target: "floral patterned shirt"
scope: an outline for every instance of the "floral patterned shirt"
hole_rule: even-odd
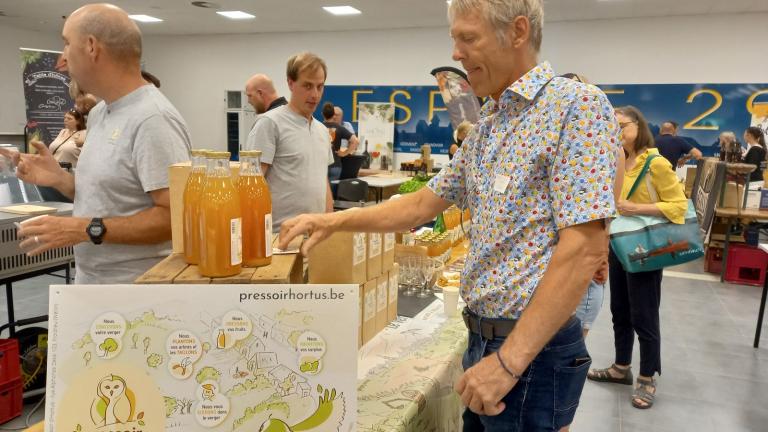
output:
[[[558,240],[558,231],[568,227],[615,216],[613,188],[620,131],[612,107],[604,93],[594,86],[555,76],[547,62],[538,65],[504,91],[498,101],[490,100],[484,105],[478,122],[450,163],[428,185],[435,194],[464,208],[469,207],[472,213],[471,244],[462,279],[462,295],[471,310],[482,317],[518,319],[528,304],[547,268]]]

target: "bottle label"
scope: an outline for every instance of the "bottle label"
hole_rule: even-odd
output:
[[[370,258],[374,258],[381,255],[381,251],[382,246],[381,241],[381,233],[369,233],[370,239]]]
[[[266,214],[264,219],[265,223],[265,257],[271,257],[273,251],[272,242],[273,244],[272,231],[273,227],[272,222],[272,217],[271,212],[270,214]]]
[[[231,219],[230,226],[231,250],[231,265],[240,265],[242,262],[242,229],[241,218]]]

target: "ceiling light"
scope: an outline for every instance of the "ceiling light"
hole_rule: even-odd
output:
[[[217,9],[221,7],[217,4],[212,2],[204,1],[193,1],[190,3],[194,6],[204,8],[210,8]]]
[[[216,13],[231,19],[254,19],[255,17],[256,16],[242,11],[217,11]]]
[[[324,10],[332,14],[337,15],[355,15],[363,13],[354,7],[348,6],[330,6],[328,7],[323,7]]]
[[[162,22],[163,20],[158,18],[146,15],[140,14],[136,14],[138,15],[129,15],[129,18],[143,23],[147,23]]]

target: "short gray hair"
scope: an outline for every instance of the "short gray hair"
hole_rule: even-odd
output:
[[[530,21],[530,43],[536,52],[540,51],[543,35],[544,13],[542,0],[452,0],[447,14],[451,23],[457,15],[462,15],[472,11],[479,11],[494,28],[499,41],[504,44],[508,43],[506,35],[509,25],[513,23],[514,19],[519,16],[525,16]]]
[[[101,13],[97,10],[89,13],[85,13],[80,22],[77,30],[84,36],[91,35],[105,46],[112,57],[121,62],[136,62],[140,61],[142,54],[142,35],[140,30],[134,22],[126,18],[117,17],[113,14]]]

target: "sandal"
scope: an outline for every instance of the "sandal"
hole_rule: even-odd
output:
[[[637,385],[632,395],[632,404],[635,408],[642,409],[647,409],[653,407],[656,391],[656,381],[652,378],[648,380],[637,378]],[[647,388],[651,388],[653,392],[648,391]]]
[[[593,381],[600,382],[617,383],[615,384],[632,385],[633,383],[633,376],[631,370],[631,366],[625,369],[621,369],[614,364],[608,368],[602,369],[593,369],[588,372],[587,378]],[[610,373],[610,369],[622,375],[618,377],[614,376]]]

